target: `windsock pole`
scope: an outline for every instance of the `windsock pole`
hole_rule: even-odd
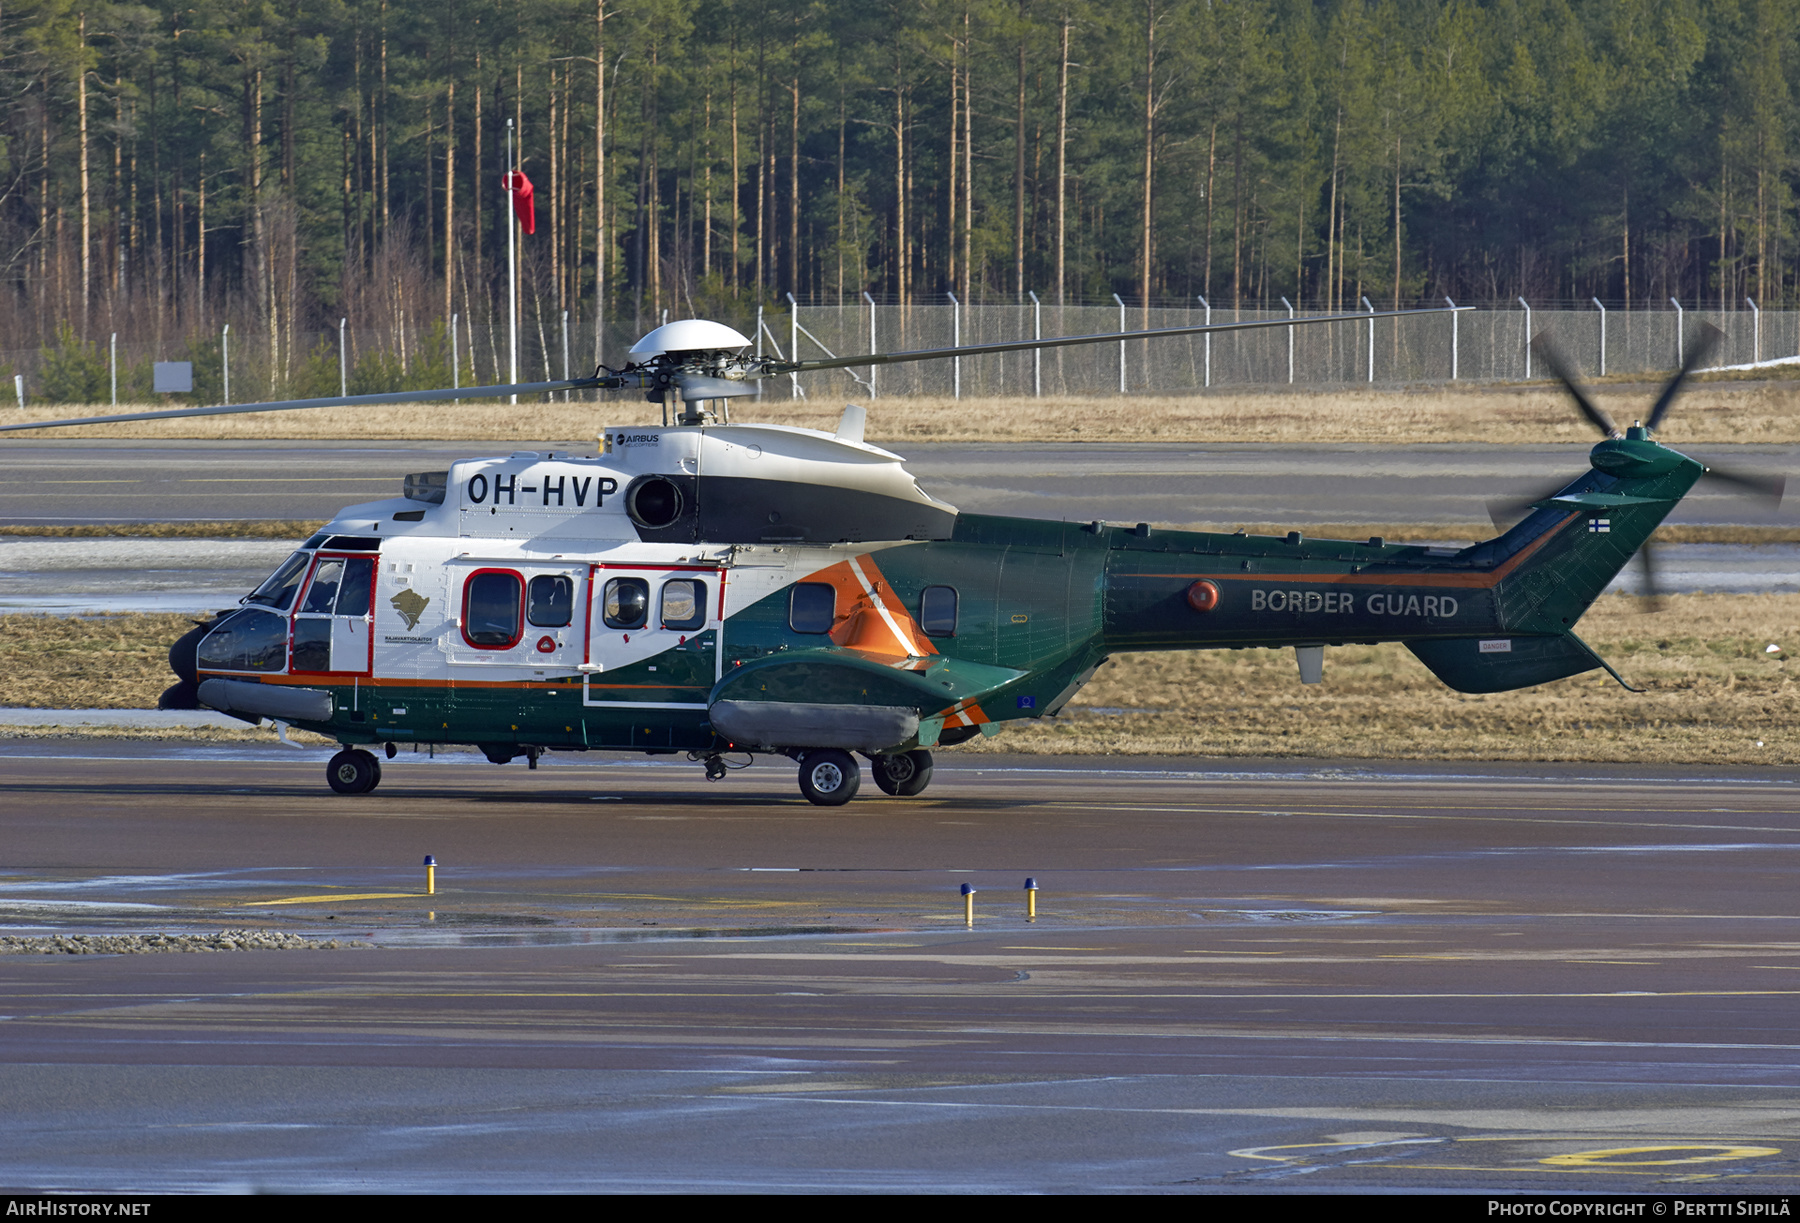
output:
[[[518,223],[514,201],[517,184],[513,153],[514,120],[507,118],[507,193],[504,205],[507,217],[508,239],[509,319],[509,382],[518,383],[518,358],[517,329],[518,301],[516,259],[516,240]],[[517,404],[519,398],[514,393],[510,398],[511,404]]]

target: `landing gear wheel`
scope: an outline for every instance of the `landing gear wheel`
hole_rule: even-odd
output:
[[[799,785],[802,794],[812,803],[823,806],[840,806],[850,801],[860,789],[861,774],[856,762],[847,752],[837,749],[816,749],[805,754],[800,764]]]
[[[381,768],[378,759],[370,752],[360,749],[346,749],[336,754],[327,765],[327,782],[335,792],[342,794],[360,794],[370,792],[380,784]]]
[[[893,796],[908,797],[916,796],[924,791],[930,783],[933,769],[933,756],[928,750],[920,749],[904,753],[876,756],[871,760],[872,772],[877,785],[885,793]]]

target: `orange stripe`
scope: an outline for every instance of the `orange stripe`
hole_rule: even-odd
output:
[[[577,691],[579,684],[540,681],[472,680],[457,678],[424,678],[345,676],[306,673],[277,675],[248,672],[225,672],[199,671],[201,676],[285,686],[318,687],[330,681],[340,681],[333,686],[342,686],[341,679],[353,678],[360,687],[381,688],[508,688]],[[680,685],[645,685],[658,688],[684,687]]]
[[[868,553],[855,558],[868,582],[868,590],[849,561],[838,562],[807,576],[802,580],[832,585],[837,595],[839,613],[828,635],[832,643],[884,662],[896,662],[937,653],[902,602],[893,595],[892,587]]]
[[[942,718],[946,726],[964,726],[977,725],[991,721],[978,704],[965,704],[965,698],[931,716]]]

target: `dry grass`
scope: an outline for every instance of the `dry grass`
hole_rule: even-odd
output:
[[[0,615],[0,707],[76,709],[87,708],[153,709],[161,692],[176,681],[168,668],[168,646],[195,624],[193,617],[176,614],[124,614],[78,618],[43,615]]]
[[[1584,639],[1646,693],[1629,693],[1600,671],[1513,693],[1465,696],[1445,688],[1401,645],[1328,649],[1324,684],[1302,687],[1291,651],[1256,650],[1120,656],[1100,672],[1063,719],[1009,730],[986,744],[989,750],[1269,756],[1800,764],[1800,695],[1786,651],[1800,652],[1800,595],[1692,595],[1669,598],[1663,611],[1647,615],[1627,596],[1604,597],[1579,625]],[[1777,655],[1764,652],[1770,642],[1787,648]]]
[[[1520,443],[1591,440],[1592,434],[1560,388],[1544,383],[1493,386],[1227,391],[1181,396],[1108,396],[1032,399],[864,398],[843,388],[820,383],[809,400],[737,400],[737,418],[834,429],[846,398],[870,405],[869,438],[877,442],[1081,441],[1458,443]],[[529,442],[592,440],[602,426],[656,424],[661,410],[635,397],[621,396],[599,403],[476,403],[295,411],[36,431],[2,436],[21,439],[44,437],[449,440]],[[1715,377],[1694,382],[1660,436],[1671,445],[1800,441],[1800,379]],[[1636,377],[1595,383],[1593,396],[1623,423],[1647,411],[1657,387]],[[42,419],[106,413],[109,409],[50,406],[32,413]],[[162,405],[121,405],[123,410],[152,410]]]
[[[63,538],[140,538],[259,539],[304,540],[325,525],[323,520],[236,520],[157,523],[90,524],[76,525],[0,525],[0,537]]]
[[[1786,653],[1766,654],[1770,642],[1800,653],[1800,595],[1692,595],[1671,597],[1660,613],[1644,614],[1627,596],[1604,597],[1580,625],[1584,637],[1647,694],[1630,694],[1598,672],[1515,693],[1471,696],[1450,692],[1400,645],[1329,649],[1323,685],[1301,686],[1291,651],[1256,650],[1120,656],[1100,672],[1067,715],[1052,722],[1010,725],[1002,735],[958,750],[1355,758],[1745,763],[1783,765],[1800,764],[1800,698]],[[74,619],[43,616],[0,616],[0,704],[37,708],[149,708],[170,681],[165,649],[192,621],[176,615],[125,615]],[[269,732],[245,730],[194,733],[225,739],[267,739]]]

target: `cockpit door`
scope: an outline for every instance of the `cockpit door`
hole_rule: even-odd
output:
[[[372,673],[373,603],[376,556],[369,554],[343,555],[322,553],[314,559],[311,575],[291,617],[291,671],[301,673],[367,676]]]

